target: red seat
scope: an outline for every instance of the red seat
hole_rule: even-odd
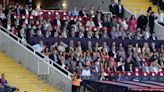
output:
[[[125,74],[123,75],[128,76],[132,76],[132,73],[128,71],[123,73]]]
[[[135,72],[141,72],[141,69],[138,67],[136,67],[135,70]]]
[[[146,72],[141,72],[141,76],[148,76],[148,73]]]
[[[158,72],[157,75],[160,76],[164,76],[164,73],[162,72]]]
[[[151,72],[150,71],[149,76],[156,76],[156,73],[155,72]]]
[[[131,74],[134,76],[140,76],[140,73],[139,72],[135,72]]]

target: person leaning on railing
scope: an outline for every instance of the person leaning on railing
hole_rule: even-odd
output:
[[[79,90],[80,82],[81,82],[80,78],[80,74],[79,76],[78,71],[74,70],[73,71],[73,75],[71,76],[72,80],[72,92],[78,92]]]

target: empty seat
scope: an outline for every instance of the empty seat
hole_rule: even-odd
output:
[[[155,72],[150,72],[149,75],[151,81],[157,81],[157,77]]]
[[[144,81],[148,81],[149,79],[148,73],[146,72],[142,72],[141,75],[141,80]]]
[[[163,72],[159,72],[157,73],[158,81],[163,82],[164,82],[164,73]]]

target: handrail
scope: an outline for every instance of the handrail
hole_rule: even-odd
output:
[[[23,42],[23,44],[20,44],[26,46],[26,48],[30,50],[33,54],[43,59],[45,58],[49,59],[47,60],[51,62],[50,64],[54,67],[55,67],[61,71],[63,73],[69,77],[73,74],[71,73],[67,70],[63,68],[61,68],[61,66],[49,58],[48,58],[44,55],[42,53],[38,52],[30,45],[26,42]],[[12,33],[2,26],[0,26],[0,29],[2,29],[10,35],[12,35],[15,39],[16,37],[17,42],[21,43],[19,42],[22,41],[19,37]]]
[[[112,18],[113,16],[113,14],[111,12],[107,11],[108,12],[104,11],[103,14],[110,14],[111,16]]]

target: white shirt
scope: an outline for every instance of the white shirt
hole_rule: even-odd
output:
[[[6,17],[4,13],[2,13],[1,12],[0,17],[2,20],[6,19]]]
[[[38,52],[44,51],[43,50],[44,47],[39,44],[35,44],[37,45],[33,45],[33,48]]]
[[[125,72],[125,68],[126,67],[122,66],[122,72]]]
[[[32,11],[31,15],[36,16],[40,15],[39,14],[39,12],[35,10],[32,10]]]
[[[81,76],[91,76],[91,72],[88,68],[88,70],[83,70]]]
[[[64,46],[59,45],[58,48],[59,51],[61,51],[65,52],[66,50]]]
[[[61,26],[61,23],[59,19],[57,19],[57,25],[60,26]]]
[[[159,14],[158,12],[156,15],[158,17],[157,21],[158,19],[158,22],[164,23],[164,14],[162,13]]]
[[[122,6],[121,5],[117,5],[119,6],[119,12],[120,14],[122,10]]]
[[[27,15],[29,15],[29,13],[28,9],[25,9],[26,16]]]

